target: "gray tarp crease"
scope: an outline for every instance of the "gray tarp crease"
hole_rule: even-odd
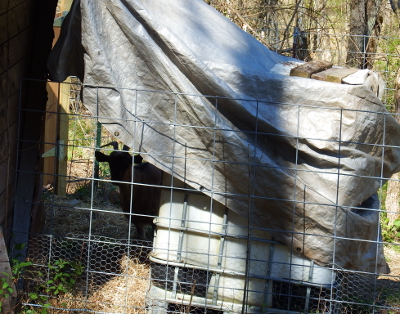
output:
[[[83,95],[85,104],[113,134],[135,151],[144,152],[146,160],[184,180],[193,187],[206,193],[246,218],[251,210],[253,223],[268,230],[271,235],[322,265],[334,263],[342,267],[367,271],[385,271],[385,263],[379,239],[379,211],[352,210],[374,194],[382,183],[381,178],[388,178],[399,169],[400,127],[388,113],[378,98],[367,85],[344,85],[282,75],[272,70],[276,65],[294,61],[271,51],[201,0],[76,0],[63,25],[64,30],[49,59],[48,66],[52,79],[62,81],[69,75],[79,75],[85,85]],[[90,88],[91,84],[114,88]],[[222,97],[202,97],[197,95],[213,95]],[[143,90],[165,91],[151,93]]]

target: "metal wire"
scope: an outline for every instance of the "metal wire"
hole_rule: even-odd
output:
[[[94,153],[98,148],[95,142],[98,120],[112,118],[100,116],[99,110],[92,116],[81,110],[76,90],[83,88],[105,89],[110,87],[72,83],[74,112],[67,114],[75,119],[84,119],[93,132],[85,136],[75,135],[68,145],[72,149],[68,195],[62,198],[51,191],[45,191],[41,202],[45,209],[46,226],[41,234],[30,234],[28,257],[33,263],[33,272],[26,276],[28,283],[23,305],[27,307],[44,308],[45,304],[28,298],[31,292],[37,292],[53,278],[54,262],[60,260],[80,263],[84,269],[83,274],[77,276],[74,291],[58,295],[42,289],[38,292],[52,305],[48,308],[59,311],[102,313],[294,313],[306,312],[339,313],[400,312],[399,276],[379,274],[377,270],[371,273],[343,269],[334,263],[325,269],[333,274],[325,283],[318,283],[312,277],[319,269],[317,264],[299,262],[297,255],[288,253],[287,259],[275,260],[283,245],[267,234],[275,230],[254,226],[253,202],[256,197],[253,188],[256,166],[250,151],[248,160],[241,163],[249,166],[250,190],[246,196],[218,190],[212,180],[208,193],[211,197],[204,202],[208,215],[196,216],[193,201],[203,194],[184,183],[177,187],[173,177],[161,188],[169,201],[168,208],[156,219],[158,227],[154,243],[136,239],[137,232],[133,223],[136,216],[133,203],[127,220],[119,205],[111,204],[111,196],[115,191],[112,185],[121,181],[111,180],[106,168],[100,166],[100,178],[94,178]],[[218,107],[221,97],[129,89],[136,94],[136,102],[140,93],[173,94],[174,115],[173,120],[164,124],[171,129],[174,144],[167,156],[172,159],[172,174],[177,158],[189,162],[197,158],[187,153],[187,142],[184,156],[176,156],[176,128],[212,129],[213,158],[201,160],[211,164],[210,172],[214,173],[219,162],[226,167],[235,166],[235,163],[215,160],[219,132],[230,131],[218,127]],[[180,96],[203,97],[215,102],[215,125],[207,126],[176,123]],[[306,170],[298,168],[299,141],[302,109],[340,111],[341,118],[343,109],[327,108],[297,104],[277,104],[281,106],[297,106],[297,132],[293,135],[269,135],[285,137],[296,142],[296,166],[285,168],[297,174],[303,172],[320,173],[320,170]],[[224,206],[220,207],[212,199],[213,195],[249,198],[248,219],[240,220]],[[350,240],[359,245],[365,242],[375,243],[379,245],[386,243],[378,237],[373,240],[351,239],[336,235],[336,228],[332,236],[318,235],[335,241]],[[318,55],[330,53],[339,66],[346,54],[342,49],[328,50],[316,49],[312,52]],[[267,135],[258,132],[259,107],[270,103],[256,101],[255,130],[246,132],[257,143],[260,135]],[[295,187],[290,199],[264,198],[271,200],[292,202],[294,220],[296,203],[303,206],[315,204],[306,200],[297,200]],[[325,37],[338,43],[348,38],[347,34],[337,35],[318,33],[321,42]],[[87,172],[76,173],[78,161],[87,160]],[[141,128],[135,123],[146,123],[150,125],[155,122],[139,120],[135,111],[131,116],[135,128]],[[116,139],[102,128],[102,144]],[[289,269],[287,277],[277,277],[274,267]],[[393,77],[395,71],[387,66],[381,73],[387,78]],[[382,157],[380,175],[371,178],[382,181],[390,179],[384,177]],[[337,176],[337,184],[344,175],[339,168],[330,174]],[[386,137],[390,135],[385,133],[381,146],[383,156],[387,147]],[[340,128],[338,141],[340,148],[345,144],[372,144],[342,142]],[[361,111],[384,116],[384,123],[390,113]],[[293,236],[300,233],[294,231],[292,222],[292,229],[284,232]],[[388,102],[393,87],[389,86],[386,92]],[[190,243],[193,238],[203,241],[201,245]],[[302,139],[312,141],[322,140],[316,136]],[[146,185],[131,182],[132,196],[134,187]],[[174,201],[181,198],[183,203],[176,207]],[[142,150],[140,146],[131,148],[134,153]],[[237,245],[237,250],[228,251],[228,247]],[[166,246],[154,247],[158,240]],[[302,236],[317,236],[305,231]],[[337,204],[320,204],[337,208]],[[82,159],[74,155],[82,151]],[[389,43],[392,38],[380,38]],[[333,261],[338,252],[334,248]],[[218,242],[218,249],[214,249],[213,244]],[[54,179],[63,177],[54,173]],[[387,53],[384,58],[394,57]],[[247,248],[239,251],[242,244]],[[123,118],[115,118],[123,123]],[[48,143],[44,141],[32,145]],[[392,246],[400,246],[396,241]],[[106,153],[112,150],[103,148]]]

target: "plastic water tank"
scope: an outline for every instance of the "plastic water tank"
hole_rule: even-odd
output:
[[[291,251],[290,248],[276,241],[264,230],[257,228],[250,228],[247,220],[204,194],[189,188],[181,181],[174,178],[173,188],[162,190],[159,217],[155,220],[157,231],[150,260],[152,281],[147,297],[149,313],[165,313],[170,304],[181,304],[181,306],[204,307],[223,313],[233,313],[240,312],[243,304],[246,308],[246,313],[261,312],[265,313],[266,309],[282,308],[289,309],[294,300],[298,309],[303,312],[312,310],[318,302],[312,299],[316,293],[320,299],[322,290],[328,294],[335,280],[335,273],[331,269],[319,266],[303,255]],[[163,181],[166,186],[171,185],[171,176],[166,176]]]

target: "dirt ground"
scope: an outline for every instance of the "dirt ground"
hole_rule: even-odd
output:
[[[400,282],[400,248],[397,248],[397,250],[392,246],[387,245],[384,249],[384,251],[385,257],[390,269],[390,276],[393,276],[392,279]]]

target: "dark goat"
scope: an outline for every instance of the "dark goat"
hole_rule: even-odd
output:
[[[108,162],[111,174],[111,180],[116,182],[112,182],[114,185],[119,187],[121,206],[125,213],[139,214],[132,217],[132,223],[136,226],[139,238],[146,239],[145,230],[145,225],[151,225],[154,231],[153,217],[141,216],[144,215],[154,216],[158,215],[161,189],[159,187],[147,186],[145,185],[161,185],[163,172],[158,168],[147,162],[142,162],[143,158],[139,155],[132,156],[129,152],[129,147],[124,145],[122,151],[118,150],[118,142],[112,142],[103,146],[113,146],[114,150],[110,155],[106,155],[98,151],[94,152],[97,162]],[[134,183],[145,184],[143,185],[137,185]],[[132,165],[132,159],[136,165]]]

